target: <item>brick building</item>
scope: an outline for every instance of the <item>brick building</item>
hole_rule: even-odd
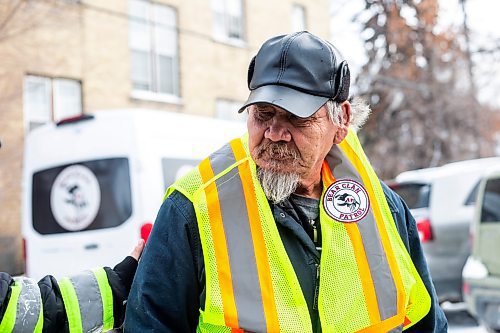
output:
[[[23,151],[24,136],[38,125],[98,109],[131,108],[140,107],[225,118],[236,117],[235,109],[247,98],[246,75],[249,61],[263,41],[271,36],[305,29],[325,38],[329,38],[329,2],[325,0],[285,0],[275,1],[253,0],[165,0],[150,1],[140,0],[40,0],[36,1],[10,0],[0,2],[0,140],[2,144],[0,151],[0,271],[22,273],[22,238],[20,234]]]

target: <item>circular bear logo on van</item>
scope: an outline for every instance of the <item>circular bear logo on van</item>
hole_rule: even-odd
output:
[[[355,181],[346,179],[336,181],[329,186],[325,193],[323,202],[325,210],[334,220],[347,223],[359,221],[367,215],[369,208],[369,204],[368,195],[363,186]]]
[[[95,218],[99,209],[101,198],[101,193],[98,181],[95,175],[88,167],[81,165],[72,165],[62,170],[56,178],[52,187],[50,201],[51,209],[55,219],[60,226],[69,231],[77,231],[82,230],[89,226]]]

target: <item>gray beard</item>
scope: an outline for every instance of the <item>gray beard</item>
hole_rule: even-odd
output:
[[[257,176],[267,198],[275,204],[280,203],[288,198],[296,189],[299,183],[300,177],[297,173],[282,173],[267,169],[257,168]]]

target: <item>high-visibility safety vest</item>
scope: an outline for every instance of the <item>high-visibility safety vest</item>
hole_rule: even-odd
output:
[[[106,272],[102,267],[91,271],[85,271],[75,276],[61,279],[58,283],[65,307],[70,333],[105,332],[111,330],[114,324],[112,288],[109,284]],[[3,318],[0,324],[0,333],[15,333],[28,332],[41,333],[43,328],[43,304],[39,287],[34,280],[24,277],[16,277],[14,284],[11,288],[11,295]]]
[[[206,281],[206,298],[204,310],[200,312],[198,332],[313,332],[307,305],[298,280],[280,237],[270,206],[256,175],[256,166],[248,152],[248,135],[239,139],[235,139],[201,162],[198,166],[168,189],[166,197],[175,190],[184,194],[194,205],[204,254]],[[367,159],[354,132],[350,131],[343,143],[332,147],[323,164],[322,173],[323,190],[320,206],[322,246],[319,274],[319,293],[316,301],[323,332],[399,332],[413,325],[425,316],[430,308],[430,297],[399,235],[379,181]]]

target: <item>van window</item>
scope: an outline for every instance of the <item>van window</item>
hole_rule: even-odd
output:
[[[430,188],[432,187],[428,184],[416,183],[397,183],[390,186],[406,203],[410,209],[424,208],[429,206]]]
[[[162,165],[164,185],[165,189],[166,189],[182,176],[199,164],[200,160],[194,159],[189,159],[167,158],[162,158]]]
[[[500,223],[500,179],[491,179],[486,182],[484,195],[481,210],[481,223],[488,223],[493,222]]]
[[[109,228],[118,226],[125,222],[132,214],[132,203],[130,177],[129,162],[127,158],[111,158],[85,161],[54,167],[36,172],[33,176],[32,193],[32,214],[33,228],[41,234],[53,234]]]

